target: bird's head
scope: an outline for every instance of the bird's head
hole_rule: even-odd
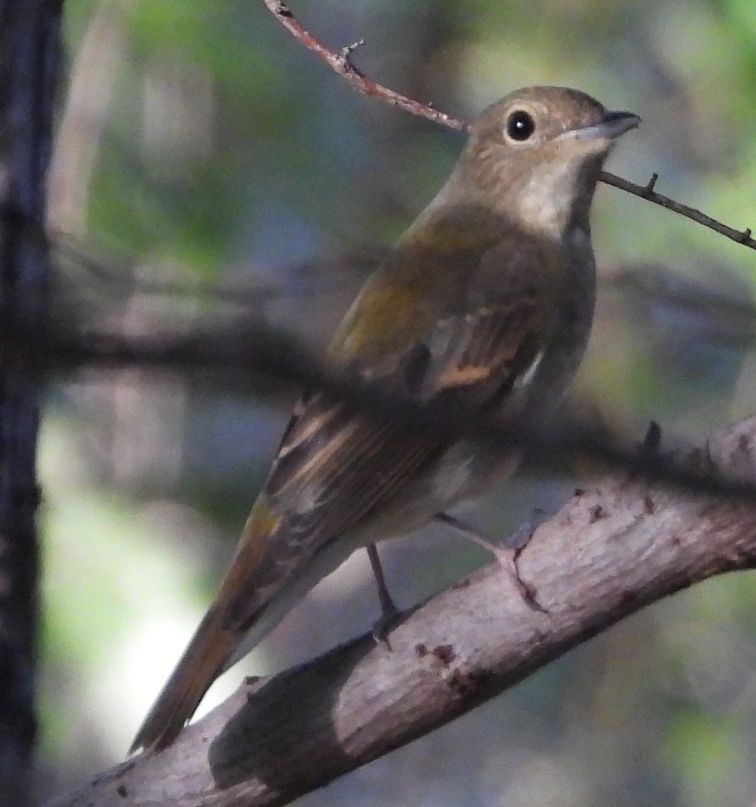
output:
[[[602,165],[617,137],[640,123],[639,117],[629,112],[612,112],[587,94],[570,88],[540,86],[515,91],[487,108],[470,126],[469,140],[458,166],[458,176],[464,186],[521,223],[536,229],[561,233],[572,223],[587,223],[588,211]]]

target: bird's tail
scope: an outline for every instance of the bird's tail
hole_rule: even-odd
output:
[[[195,710],[207,690],[226,665],[238,643],[239,637],[236,632],[223,627],[217,609],[211,608],[203,619],[178,664],[140,728],[130,749],[130,754],[141,748],[159,750],[171,744]]]
[[[171,744],[187,720],[191,717],[208,688],[218,676],[257,644],[286,612],[288,605],[274,610],[259,608],[253,613],[245,613],[243,619],[233,619],[230,615],[235,604],[254,601],[254,591],[250,589],[251,575],[264,553],[270,535],[277,525],[277,519],[271,515],[264,496],[260,496],[255,504],[246,523],[235,558],[225,576],[214,602],[202,620],[185,652],[142,725],[131,747],[130,753],[140,748],[159,750]],[[259,618],[264,610],[266,618]]]

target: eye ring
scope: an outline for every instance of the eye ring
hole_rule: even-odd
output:
[[[506,133],[509,138],[517,142],[523,142],[529,139],[535,131],[536,126],[533,118],[526,110],[515,110],[509,116],[506,122]]]

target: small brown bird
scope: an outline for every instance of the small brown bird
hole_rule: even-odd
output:
[[[470,128],[468,141],[448,181],[366,283],[334,337],[330,351],[335,361],[420,402],[459,402],[466,411],[505,424],[523,413],[541,418],[558,403],[583,354],[591,326],[595,293],[595,273],[588,215],[600,171],[616,137],[640,123],[635,114],[609,111],[583,92],[557,87],[535,87],[516,91],[486,109]],[[461,500],[479,494],[496,477],[512,471],[517,459],[515,450],[409,431],[405,425],[364,412],[314,389],[301,398],[285,431],[276,461],[246,523],[237,552],[213,602],[180,661],[138,733],[131,748],[162,748],[172,742],[216,677],[252,649],[311,587],[341,564],[356,548],[413,530]]]

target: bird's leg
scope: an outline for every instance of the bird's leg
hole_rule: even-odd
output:
[[[650,421],[643,441],[641,445],[641,453],[647,455],[651,454],[653,455],[658,454],[662,437],[662,430],[658,423],[654,421]]]
[[[374,624],[372,632],[374,639],[391,649],[388,639],[388,631],[399,611],[391,596],[386,583],[385,577],[376,544],[372,543],[366,547],[376,585],[379,600],[381,608],[381,618]]]
[[[436,521],[452,528],[492,553],[518,590],[526,604],[532,609],[543,613],[547,613],[546,609],[538,602],[536,588],[523,579],[520,574],[518,564],[519,556],[527,545],[535,530],[534,526],[530,521],[523,524],[514,534],[511,546],[503,546],[496,543],[486,535],[457,518],[446,513],[440,513],[435,516]]]

